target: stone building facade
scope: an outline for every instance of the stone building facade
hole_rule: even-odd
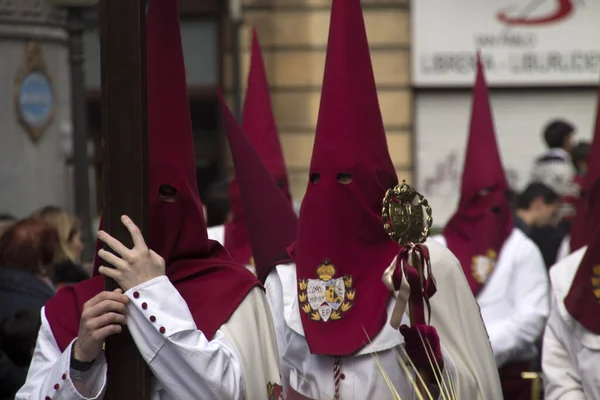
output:
[[[0,52],[2,59],[0,66],[0,185],[0,213],[9,213],[19,217],[27,215],[37,207],[48,204],[70,207],[69,176],[67,164],[68,150],[65,145],[64,135],[68,135],[71,117],[67,35],[63,28],[64,14],[53,9],[49,0],[2,0],[0,4]]]
[[[262,47],[271,90],[272,101],[291,181],[294,198],[300,201],[305,191],[319,106],[330,16],[331,0],[243,0],[244,23],[241,35],[242,56],[241,81],[245,87],[249,63],[252,27],[256,26]],[[413,168],[412,101],[410,82],[410,45],[409,0],[363,0],[363,7],[381,109],[388,138],[389,149],[400,179],[411,181]],[[226,48],[224,59],[224,86],[230,92],[232,83],[230,49]]]

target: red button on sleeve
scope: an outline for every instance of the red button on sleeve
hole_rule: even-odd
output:
[[[164,327],[160,327],[159,332],[162,334],[166,333],[164,332],[166,331]]]
[[[151,316],[149,317],[151,318],[149,318],[151,322],[155,322],[156,321],[156,317],[153,315]]]
[[[143,303],[141,304],[143,305],[141,305],[144,310],[147,309],[147,303],[145,302]]]
[[[67,376],[67,374],[63,374],[62,376],[62,380],[66,380]]]
[[[137,291],[133,293],[133,297],[137,299],[138,297],[139,299],[140,294],[139,296],[139,291],[138,293]]]
[[[54,385],[54,389],[57,390],[59,390],[60,386],[58,383]]]
[[[52,400],[51,397],[47,396],[46,395],[45,400]]]

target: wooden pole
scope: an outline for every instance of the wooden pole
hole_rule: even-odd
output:
[[[119,219],[125,213],[140,227],[144,237],[148,238],[147,203],[147,145],[145,7],[145,0],[100,0],[102,104],[102,142],[105,202],[103,213],[104,229],[127,246],[132,247],[130,235]],[[126,328],[121,334],[108,338],[106,345],[106,354],[108,365],[108,374],[106,399],[150,399],[149,370]],[[105,290],[112,290],[119,286],[114,281],[106,279]]]

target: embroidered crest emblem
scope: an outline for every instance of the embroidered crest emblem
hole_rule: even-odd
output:
[[[597,265],[593,267],[593,274],[591,278],[594,296],[595,296],[597,300],[600,300],[600,265]]]
[[[473,257],[472,262],[472,274],[476,281],[481,284],[485,283],[489,277],[495,266],[497,255],[495,251],[489,248],[485,255],[478,255]]]
[[[329,259],[325,259],[317,269],[317,273],[318,279],[299,279],[299,299],[302,310],[314,321],[340,320],[344,314],[352,308],[355,297],[355,291],[352,287],[352,277],[347,275],[342,278],[334,278],[336,271],[335,267]]]
[[[268,382],[267,387],[268,400],[282,400],[284,399],[283,390],[282,386]]]

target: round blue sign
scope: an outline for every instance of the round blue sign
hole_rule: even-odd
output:
[[[53,97],[52,88],[49,79],[43,74],[36,71],[28,74],[22,82],[19,92],[19,99],[18,103],[20,114],[27,125],[38,128],[43,126],[47,123],[51,116],[53,107]]]

